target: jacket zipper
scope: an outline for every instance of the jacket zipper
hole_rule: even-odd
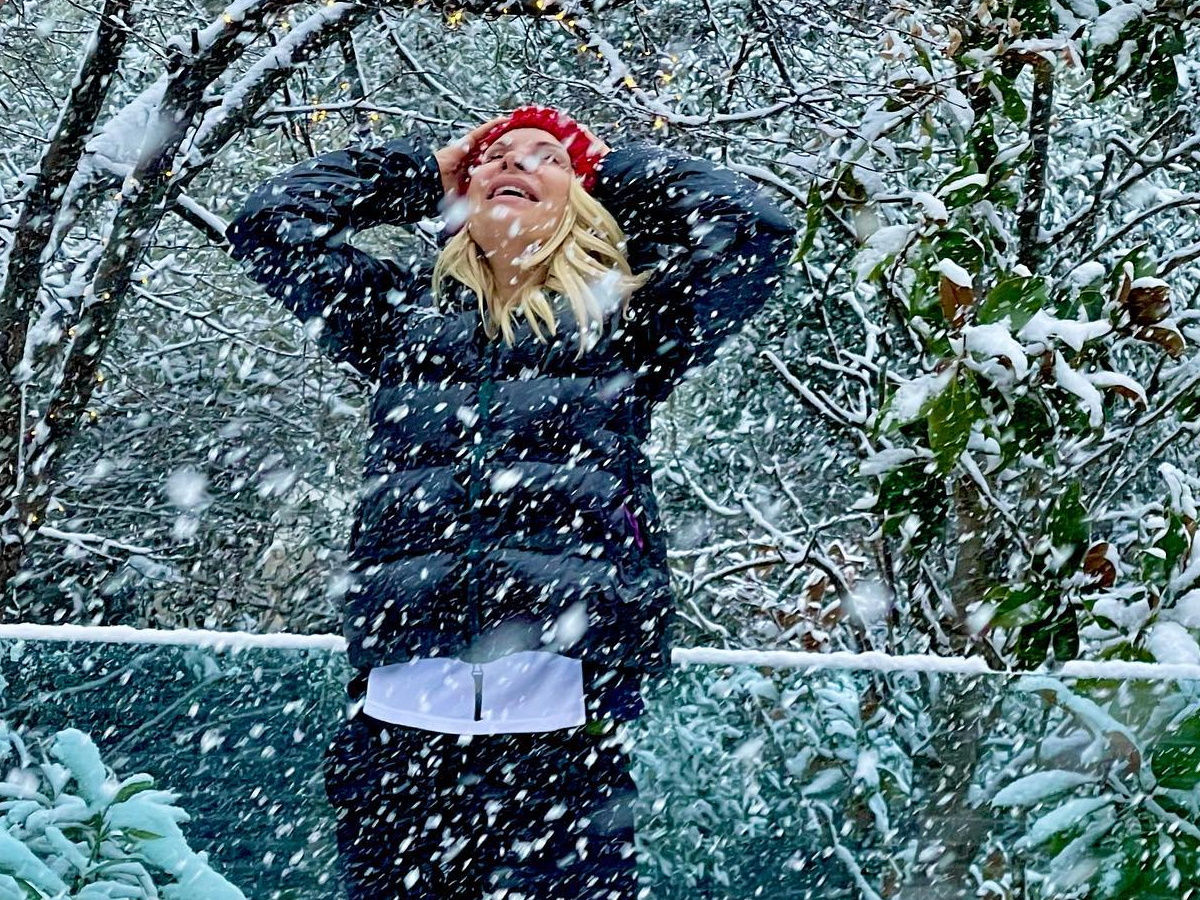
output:
[[[478,540],[479,521],[478,502],[481,492],[479,486],[482,477],[488,442],[489,409],[494,388],[494,374],[497,350],[495,341],[488,341],[487,359],[478,393],[478,441],[473,445],[468,490],[468,501],[470,513],[471,539],[467,553],[469,565],[467,641],[468,645],[478,637],[482,628],[481,602],[479,596],[479,577],[478,564],[483,555]],[[481,721],[482,711],[483,668],[477,661],[472,668],[475,691],[474,706],[474,720]],[[477,334],[483,330],[481,324]]]
[[[484,671],[481,664],[475,663],[472,668],[472,674],[474,681],[475,690],[474,707],[474,721],[480,721],[482,717],[483,685],[483,679]]]

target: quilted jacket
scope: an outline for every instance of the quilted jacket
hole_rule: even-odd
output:
[[[365,375],[372,389],[363,466],[364,483],[349,544],[350,584],[344,599],[344,629],[351,663],[360,670],[438,654],[478,661],[522,649],[549,649],[583,660],[589,715],[629,718],[640,712],[639,679],[660,672],[670,662],[667,635],[672,609],[664,535],[643,450],[653,405],[667,397],[689,369],[711,362],[720,342],[764,304],[779,281],[795,232],[788,220],[744,178],[706,160],[648,145],[621,146],[604,157],[592,193],[625,229],[633,271],[651,270],[654,278],[631,297],[632,318],[610,317],[599,342],[576,360],[578,328],[568,303],[558,301],[558,334],[542,344],[519,314],[514,345],[486,337],[475,296],[459,285],[436,305],[426,264],[415,267],[370,255],[347,242],[353,232],[381,224],[410,224],[437,214],[444,193],[435,156],[416,138],[325,153],[272,179],[255,190],[227,231],[233,255],[248,263],[250,275],[318,332],[322,349]]]

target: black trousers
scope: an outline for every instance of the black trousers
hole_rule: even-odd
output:
[[[389,725],[359,713],[345,724],[325,752],[326,792],[337,813],[337,833],[342,879],[351,900],[636,900],[637,884],[632,803],[637,794],[618,732],[599,736],[581,728],[542,733],[462,736]]]

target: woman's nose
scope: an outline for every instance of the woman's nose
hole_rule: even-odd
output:
[[[506,152],[502,158],[502,168],[507,169],[514,166],[524,171],[535,171],[539,163],[535,155],[524,151],[513,149]]]

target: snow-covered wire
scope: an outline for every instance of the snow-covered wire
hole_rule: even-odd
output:
[[[994,675],[1009,678],[1032,675],[1072,678],[1151,681],[1200,680],[1200,665],[1108,660],[1103,661],[1073,660],[1054,669],[1037,672],[992,670],[981,657],[948,657],[922,654],[894,655],[874,651],[864,652],[837,651],[826,653],[779,650],[768,651],[713,648],[676,648],[672,651],[672,661],[678,665],[746,666],[813,670],[836,669],[854,671],[932,673],[968,676]],[[142,629],[125,626],[94,626],[9,623],[0,625],[0,640],[12,640],[162,645],[205,647],[218,650],[240,650],[247,649],[345,651],[345,638],[334,634],[257,633],[192,629]]]

